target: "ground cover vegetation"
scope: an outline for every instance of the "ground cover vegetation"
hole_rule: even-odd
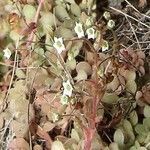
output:
[[[0,149],[5,150],[106,150],[150,150],[150,50],[150,0],[134,0],[130,1],[124,0],[22,0],[1,0],[0,3]]]

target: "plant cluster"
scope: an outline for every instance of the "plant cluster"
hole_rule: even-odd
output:
[[[108,2],[111,10],[103,11],[102,14],[97,10],[99,3],[94,0],[36,0],[7,0],[0,2],[1,23],[0,30],[0,74],[0,123],[0,146],[3,149],[32,149],[36,150],[40,149],[55,150],[75,150],[79,149],[90,150],[124,150],[128,149],[133,150],[143,150],[150,149],[150,104],[149,55],[148,37],[150,26],[150,20],[148,14],[144,15],[145,19],[137,22],[137,17],[143,16],[132,4],[127,1],[117,1]],[[140,1],[138,7],[142,8],[148,5]],[[140,30],[146,31],[147,36],[142,34]],[[127,11],[126,14],[118,9],[120,9]],[[130,16],[131,9],[135,12]],[[118,19],[121,15],[124,21]],[[127,5],[131,7],[124,7]]]

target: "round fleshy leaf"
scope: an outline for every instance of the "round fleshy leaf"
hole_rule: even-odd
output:
[[[44,49],[39,47],[35,48],[34,51],[38,54],[42,56],[44,55]]]
[[[126,89],[130,92],[134,94],[135,93],[137,89],[137,85],[135,81],[133,80],[128,80],[126,84]]]
[[[126,77],[127,82],[129,80],[135,80],[136,76],[136,75],[135,71],[131,70],[124,70],[124,74],[123,72],[125,79]]]
[[[117,103],[119,99],[119,97],[114,93],[105,93],[103,99],[102,97],[102,102],[110,104]]]
[[[75,139],[78,143],[80,140],[80,138],[78,132],[74,129],[72,129],[71,134],[71,138]]]
[[[65,0],[63,1],[67,2],[71,4],[74,4],[76,2],[73,0]]]
[[[69,15],[64,7],[60,5],[59,5],[54,8],[56,17],[61,21],[65,21],[66,19],[70,19]]]
[[[49,30],[49,28],[53,27],[58,25],[58,20],[55,16],[55,15],[50,12],[46,12],[48,13],[42,13],[41,16],[40,21],[43,26],[43,27],[45,30],[45,31]]]
[[[61,141],[54,141],[52,144],[51,150],[65,150],[65,149]]]
[[[128,150],[136,150],[138,149],[134,146],[133,146]]]
[[[73,43],[71,48],[68,52],[68,57],[72,56],[70,57],[74,58],[79,54],[81,47],[82,49],[83,43],[84,42],[76,42],[78,43]]]
[[[135,143],[135,147],[138,149],[140,146],[139,142],[136,140]]]
[[[138,123],[135,127],[136,134],[137,133],[140,135],[147,135],[147,132],[144,126],[145,125],[139,124]]]
[[[122,147],[124,144],[124,135],[121,129],[117,129],[114,134],[114,142],[115,142],[120,146]]]
[[[78,17],[81,15],[81,11],[80,7],[76,4],[71,4],[71,10],[72,14]]]
[[[108,146],[103,149],[105,150],[110,150]]]
[[[110,150],[119,150],[118,144],[114,142],[112,142],[109,146]]]
[[[137,124],[138,122],[138,116],[136,111],[132,111],[129,116],[130,117],[130,121],[133,126]]]
[[[23,9],[23,13],[25,17],[26,20],[30,20],[33,19],[36,13],[36,11],[35,7],[34,7],[31,5],[27,5],[29,4],[25,5],[24,5]]]
[[[26,76],[22,69],[17,68],[15,74],[18,78],[26,78]]]
[[[146,150],[148,149],[144,147],[140,147],[139,150]]]
[[[87,77],[87,73],[83,70],[80,70],[77,75],[74,79],[78,81],[85,80],[86,80],[88,76]]]
[[[146,134],[144,135],[138,135],[136,138],[140,144],[145,142],[145,140],[147,136]]]
[[[60,37],[61,37],[67,40],[68,39],[72,39],[74,36],[72,31],[71,30],[64,27],[58,27],[55,33],[55,36]]]
[[[15,32],[17,31],[12,30],[9,35],[11,39],[15,42],[20,38],[21,38],[19,34],[20,33]]]
[[[124,119],[123,122],[123,127],[126,139],[127,140],[129,141],[127,142],[126,146],[130,146],[133,145],[135,138],[135,136],[133,132],[132,126],[130,122],[128,120]],[[129,139],[131,140],[128,140]]]
[[[124,129],[126,132],[130,132],[133,131],[132,126],[130,122],[128,120],[124,119],[123,121],[123,125]]]
[[[76,67],[76,60],[74,59],[70,60],[69,59],[66,63],[67,67],[72,70],[74,70]]]
[[[149,105],[145,105],[144,110],[144,116],[148,118],[149,116],[150,118],[150,106]]]
[[[144,118],[143,123],[144,127],[149,131],[150,131],[150,117],[148,118]]]

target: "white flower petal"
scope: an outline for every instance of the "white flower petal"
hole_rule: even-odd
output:
[[[67,96],[71,97],[72,93],[73,90],[72,85],[71,85],[69,80],[66,81],[68,82],[63,82],[63,89],[64,87],[63,95],[67,95]]]
[[[67,105],[69,100],[68,101],[68,96],[67,96],[63,94],[61,97],[60,101],[62,105]]]
[[[3,50],[4,54],[4,57],[8,59],[9,59],[11,55],[11,50],[10,52],[9,48],[7,48]]]
[[[74,29],[78,37],[79,38],[80,38],[84,37],[84,33],[83,28],[81,23],[77,23],[76,21],[76,25]]]
[[[88,39],[92,39],[90,38],[95,39],[95,30],[92,28],[88,28],[86,31],[87,36],[88,34]]]
[[[56,113],[52,113],[52,118],[53,122],[55,122],[59,120],[59,115]]]
[[[103,15],[103,17],[107,20],[109,20],[111,18],[110,13],[111,12],[105,11]]]
[[[115,24],[116,23],[112,20],[110,20],[107,22],[107,26],[109,30],[110,29],[114,28]]]
[[[63,43],[63,39],[61,38],[54,37],[54,41],[53,46],[55,48],[59,54],[66,49],[65,48],[65,47]]]

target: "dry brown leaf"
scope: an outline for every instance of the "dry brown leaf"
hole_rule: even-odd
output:
[[[44,130],[47,132],[51,131],[55,126],[56,125],[52,123],[47,121],[44,125],[43,127],[43,131]]]
[[[21,123],[15,120],[13,120],[10,125],[10,127],[12,131],[15,135],[17,138],[23,138],[27,137],[28,133],[28,124],[26,123]]]
[[[44,86],[48,86],[51,84],[49,82],[50,76],[47,71],[47,70],[42,68],[38,68],[34,69],[33,68],[29,70],[29,76],[28,74],[30,83],[33,83],[34,80],[33,88],[38,89]]]
[[[30,33],[31,35],[31,32],[35,31],[33,30],[37,28],[37,26],[35,22],[31,22],[26,28],[21,31],[21,35],[28,36]]]
[[[9,13],[8,21],[10,25],[11,29],[16,29],[17,26],[18,28],[19,20],[19,15],[16,13],[11,13],[10,15]]]
[[[29,144],[22,138],[16,138],[14,139],[10,142],[8,146],[8,150],[29,150],[30,148],[29,149]]]
[[[2,129],[4,124],[4,120],[3,116],[0,116],[0,129]]]
[[[139,0],[139,4],[138,7],[142,8],[146,6],[147,4],[147,0]]]
[[[44,139],[46,143],[46,147],[49,149],[51,149],[52,140],[51,139],[48,133],[43,130],[38,124],[37,126],[37,135]]]
[[[136,95],[136,99],[139,103],[141,101],[142,102],[146,102],[144,103],[150,104],[150,84],[146,84],[148,85],[143,86],[141,91],[137,91]]]
[[[143,101],[147,102],[146,103],[150,104],[150,84],[148,84],[142,88],[143,97]]]
[[[33,150],[43,150],[42,146],[38,145],[35,145],[33,148]]]

